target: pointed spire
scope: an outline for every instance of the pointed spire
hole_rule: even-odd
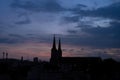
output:
[[[59,39],[58,50],[61,50],[61,41],[59,37]]]
[[[55,36],[54,34],[53,41],[53,47],[51,48],[56,49],[56,41]]]
[[[58,54],[60,59],[62,56],[61,44],[61,41],[59,37],[59,39],[58,50]]]

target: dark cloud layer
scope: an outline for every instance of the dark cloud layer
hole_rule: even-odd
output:
[[[77,7],[71,9],[67,9],[71,14],[72,12],[72,14],[63,18],[65,23],[77,23],[77,27],[75,26],[74,25],[75,30],[70,30],[72,29],[65,30],[69,33],[68,36],[64,37],[63,40],[64,43],[70,43],[76,45],[90,46],[97,47],[102,47],[100,48],[106,47],[104,48],[111,47],[120,47],[120,36],[119,38],[120,30],[120,22],[119,24],[120,16],[120,2],[116,2],[118,3],[110,4],[112,5],[102,7],[92,10],[87,9],[88,7],[88,6],[81,4],[77,5]],[[13,0],[12,4],[10,6],[13,8],[18,9],[22,9],[26,11],[35,12],[56,12],[65,11],[66,9],[61,6],[58,2],[57,0],[35,0],[37,1],[29,0]],[[20,36],[20,35],[10,34],[9,37],[12,37],[13,39],[0,38],[0,42],[2,43],[2,42],[4,43],[22,42],[27,39],[27,40],[30,39],[40,42],[44,40],[44,41],[49,42],[49,40],[43,37],[39,38],[39,36],[27,36],[27,38],[21,37]],[[107,18],[107,19],[111,19],[112,21],[108,27],[104,27],[98,26],[100,27],[94,27],[88,24],[88,22],[84,23],[81,21],[80,20],[85,17],[92,17],[97,18],[95,17],[103,18],[103,20]],[[21,20],[14,23],[16,24],[21,25],[32,23],[31,22],[29,18],[25,18],[25,20]],[[27,16],[26,12],[25,14],[21,14],[19,17],[23,16],[25,17]],[[33,38],[35,39],[32,39]]]
[[[0,37],[0,43],[12,44],[23,43],[25,39],[25,37],[21,35],[17,34],[10,34]]]
[[[11,5],[12,8],[17,8],[18,9],[19,8],[30,11],[35,12],[57,12],[62,11],[65,9],[56,1],[58,0],[38,0],[32,1],[34,0],[24,1],[18,0],[14,0],[12,4]]]
[[[88,10],[84,10],[80,8],[76,8],[72,9],[73,13],[80,16],[80,17],[83,16],[97,17],[109,18],[114,19],[120,20],[120,14],[119,16],[120,12],[120,2],[116,2],[118,3],[114,3],[108,6],[98,8],[93,10],[89,10],[88,8]]]
[[[79,20],[79,16],[73,16],[67,17],[67,16],[63,18],[66,23],[69,22],[67,23],[74,22],[78,22]]]
[[[77,23],[77,28],[76,26],[74,27],[78,30],[68,30],[68,33],[70,33],[70,35],[66,37],[68,37],[68,41],[67,40],[65,37],[66,42],[67,42],[71,41],[71,44],[86,46],[89,46],[103,48],[120,48],[120,20],[119,22],[120,18],[120,2],[115,2],[117,3],[114,3],[110,5],[102,7],[92,10],[87,9],[85,10],[81,8],[81,5],[80,8],[75,8],[71,9],[72,15],[70,16],[66,16],[63,18],[65,22],[70,23]],[[96,18],[100,18],[102,20],[108,19],[112,21],[106,23],[110,24],[105,27],[97,26],[99,27],[94,27],[91,25],[90,25],[88,21],[82,21],[80,20],[86,18],[84,17]],[[94,22],[95,21],[90,21],[90,23]],[[104,25],[103,23],[102,25]],[[72,37],[69,37],[70,36]]]
[[[11,44],[13,44],[22,43],[21,39],[16,39],[4,38],[0,38],[0,43]]]
[[[63,19],[64,21],[68,23],[69,21],[69,23],[74,22],[72,23],[77,22],[79,22],[81,18],[87,17],[91,17],[95,18],[96,17],[105,19],[120,20],[120,2],[115,2],[117,3],[114,3],[110,5],[106,6],[91,10],[85,5],[81,6],[78,6],[69,10],[72,14],[71,16],[65,16]],[[85,7],[87,9],[82,9]]]
[[[79,33],[76,32],[78,32],[78,29],[75,33],[75,31],[67,31],[71,34],[73,34],[77,33],[77,35],[79,36],[72,35],[70,36],[74,38],[70,39],[67,40],[71,40],[72,43],[76,45],[86,46],[90,46],[102,48],[120,48],[120,35],[119,37],[120,33],[120,23],[116,22],[111,22],[111,26],[107,27],[80,27],[81,32]],[[85,33],[89,35],[89,36],[84,35],[80,35],[81,33]]]
[[[59,4],[58,0],[13,0],[13,1],[10,5],[10,7],[16,11],[18,15],[18,21],[15,22],[15,24],[19,25],[30,24],[31,22],[30,15],[35,12],[36,13],[42,12],[43,14],[41,15],[44,15],[44,13],[56,13],[66,11],[66,9]],[[19,20],[20,19],[22,20]]]
[[[116,3],[115,3],[109,6],[101,8],[98,8],[98,9],[94,11],[94,15],[102,17],[106,18],[104,17],[109,18],[116,19],[120,20],[120,2]]]

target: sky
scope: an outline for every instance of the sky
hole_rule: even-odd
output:
[[[20,59],[22,55],[25,59],[31,60],[34,57],[38,57],[42,60],[49,60],[51,51],[53,36],[53,34],[56,34],[56,39],[61,38],[63,54],[63,56],[73,57],[100,57],[104,59],[107,58],[113,58],[120,61],[120,38],[119,33],[120,35],[120,1],[118,0],[65,0],[0,0],[0,56],[2,59],[2,52],[4,51],[9,53],[8,57],[12,58],[16,58]]]

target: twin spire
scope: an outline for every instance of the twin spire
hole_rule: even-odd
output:
[[[56,49],[56,39],[54,34],[53,41],[53,47],[51,48]],[[58,50],[61,50],[61,41],[59,37],[59,39]]]
[[[61,43],[61,41],[59,37],[58,49],[56,47],[56,39],[54,34],[53,41],[53,45],[51,51],[51,57],[50,62],[54,63],[58,63],[62,56]]]

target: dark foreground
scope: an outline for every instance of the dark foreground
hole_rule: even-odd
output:
[[[6,60],[0,59],[0,80],[120,80],[120,63],[115,61],[111,59],[107,59],[102,61],[101,63],[91,64],[87,64],[71,65],[68,64],[64,65],[60,64],[56,65],[51,64],[48,62],[42,62],[44,61],[36,62],[28,61],[24,61],[13,59],[8,59]]]

